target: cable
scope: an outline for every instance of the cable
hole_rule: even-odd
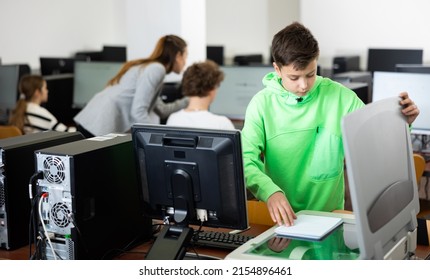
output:
[[[31,201],[33,198],[33,186],[34,186],[37,179],[43,179],[43,172],[41,171],[39,171],[35,173],[30,177],[29,184],[29,197]]]
[[[87,253],[89,253],[88,245],[87,244],[83,235],[82,235],[80,230],[74,218],[74,216],[72,212],[66,215],[65,213],[64,213],[69,219],[73,225],[76,230],[77,234],[78,235],[84,250]]]
[[[36,195],[36,197],[33,197],[33,188],[36,183],[38,179],[43,179],[43,172],[41,171],[37,171],[30,177],[28,186],[29,188],[29,195],[31,207],[30,217],[29,234],[29,240],[30,244],[29,249],[29,257],[32,258],[31,245],[33,240],[35,243],[37,240],[37,235],[36,229],[37,227],[35,218],[34,213],[34,208],[36,204],[37,200],[40,196],[41,195]],[[32,226],[33,225],[34,234],[34,238],[32,241],[31,235]],[[36,252],[37,254],[37,249]]]
[[[43,228],[45,237],[47,240],[51,249],[53,254],[54,260],[57,260],[57,257],[54,249],[47,231],[44,223],[42,215],[42,210],[41,212],[43,199],[44,198],[48,196],[48,193],[43,193],[40,200],[39,201],[39,209],[38,207],[39,212],[39,216],[41,223],[41,224]]]
[[[37,234],[37,221],[36,216],[34,213],[35,207],[37,203],[38,199],[40,199],[40,194],[37,194],[31,201],[31,205],[30,218],[29,216],[30,221],[29,230],[29,242],[30,244],[29,249],[29,253],[30,259],[32,259],[37,256],[38,251],[37,248],[37,241],[38,243]],[[36,256],[32,256],[32,246],[31,246],[34,241],[35,243],[35,252]]]

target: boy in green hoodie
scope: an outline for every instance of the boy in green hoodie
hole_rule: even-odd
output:
[[[341,129],[341,119],[347,114],[365,105],[353,91],[338,83],[317,75],[317,61],[319,54],[318,43],[309,30],[300,23],[294,22],[277,33],[273,38],[272,45],[273,64],[275,72],[269,73],[263,78],[264,89],[257,93],[248,105],[242,132],[243,154],[246,182],[249,189],[258,199],[265,201],[272,219],[280,225],[292,225],[296,217],[295,212],[302,210],[330,211],[344,209],[344,154]],[[406,92],[400,93],[402,110],[410,125],[419,114],[419,110]]]

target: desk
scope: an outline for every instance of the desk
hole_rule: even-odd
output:
[[[149,250],[151,248],[152,242],[150,241],[137,246],[131,250],[115,257],[116,260],[143,260],[146,254]],[[29,260],[29,246],[25,246],[18,249],[9,251],[4,249],[0,249],[0,259],[21,260]],[[223,259],[231,251],[222,249],[208,248],[195,248],[199,255],[208,255]],[[263,225],[252,224],[250,229],[242,234],[249,234],[247,235],[255,236],[263,232],[269,228],[269,226]],[[417,258],[423,259],[427,257],[430,253],[430,246],[417,245],[416,254]],[[427,228],[430,229],[430,221],[427,221]],[[219,231],[229,231],[229,229],[225,229]]]
[[[136,260],[143,259],[151,247],[153,242],[150,241],[136,247],[130,251],[121,255],[117,256],[115,259],[129,260],[130,259]],[[193,249],[189,249],[188,252],[193,253],[197,252],[200,255],[206,255],[222,259],[232,251],[224,249],[201,247]],[[242,233],[245,235],[256,236],[270,228],[269,226],[264,225],[252,224],[250,229]],[[232,229],[221,229],[207,228],[203,228],[203,230],[228,232]]]
[[[129,251],[115,257],[114,259],[119,260],[143,260],[146,254],[151,247],[153,241],[149,241],[135,247]],[[18,249],[9,251],[4,249],[0,249],[0,259],[21,260],[29,260],[29,246],[25,246]],[[196,252],[201,255],[207,255],[212,256],[223,259],[226,255],[230,253],[230,250],[211,248],[196,248]],[[252,224],[249,230],[242,233],[246,235],[256,236],[263,232],[270,227],[265,225]],[[204,230],[218,230],[227,232],[232,230],[230,229],[222,229],[204,228]],[[192,249],[190,252],[194,252]],[[34,247],[33,250],[34,253]]]

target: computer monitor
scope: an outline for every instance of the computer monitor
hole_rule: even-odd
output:
[[[430,66],[428,63],[427,65],[421,64],[396,64],[396,72],[413,73],[429,73],[430,75]]]
[[[50,57],[40,57],[40,71],[41,75],[45,76],[50,75],[63,74],[70,73],[74,73],[74,67],[75,59],[73,58]]]
[[[358,56],[338,56],[333,58],[333,63],[332,70],[333,74],[343,73],[353,71],[360,71],[360,57]]]
[[[78,51],[80,52],[76,52],[74,57],[76,61],[102,61],[103,59],[103,52],[101,51]]]
[[[16,105],[17,98],[19,79],[19,65],[0,65],[0,106],[3,108],[12,108]]]
[[[373,85],[372,102],[391,97],[398,96],[401,91],[406,91],[414,102],[416,103],[420,110],[420,114],[419,115],[412,125],[412,132],[418,134],[430,134],[430,122],[428,121],[430,118],[430,108],[428,86],[430,83],[430,74],[418,73],[385,72],[374,72]]]
[[[273,66],[225,66],[221,68],[225,77],[218,89],[216,97],[211,105],[209,110],[213,113],[227,116],[229,119],[244,120],[246,109],[250,101],[255,94],[264,88],[262,81],[263,77],[268,73],[274,71]]]
[[[172,223],[171,227],[165,226],[147,256],[150,259],[179,259],[183,257],[184,249],[191,237],[192,231],[188,224],[245,230],[248,226],[246,196],[246,190],[244,180],[240,131],[234,130],[217,130],[176,127],[161,125],[154,125],[134,124],[132,128],[132,137],[134,152],[137,163],[143,214],[154,219],[163,220],[165,225]]]
[[[0,124],[4,124],[7,123],[8,116],[10,110],[14,108],[16,104],[18,96],[19,72],[19,65],[0,65]]]
[[[69,126],[75,125],[73,119],[77,112],[72,107],[73,94],[74,76],[73,74],[60,74],[56,75],[52,75],[46,76],[44,78],[46,82],[49,93],[48,102],[42,104],[46,109],[56,117],[58,121],[65,124]]]
[[[74,108],[83,108],[95,94],[99,92],[106,87],[108,81],[116,75],[120,69],[123,63],[119,62],[91,62],[77,61],[75,65],[74,83],[73,90],[73,104],[72,104]]]
[[[263,55],[261,54],[250,54],[248,55],[237,55],[233,57],[233,60],[234,64],[243,66],[250,65],[259,65],[263,64]]]
[[[371,72],[380,71],[385,71],[396,72],[396,64],[423,64],[423,49],[384,49],[368,48],[368,58],[367,71]]]
[[[127,50],[125,46],[103,46],[102,55],[102,59],[103,61],[112,62],[126,62],[127,58]]]
[[[207,59],[209,59],[215,62],[219,65],[224,65],[224,47],[222,46],[207,46],[206,49],[206,55]]]
[[[416,216],[419,211],[419,202],[410,133],[406,118],[401,112],[400,97],[392,97],[374,102],[344,117],[342,123],[343,142],[351,199],[356,222],[357,240],[360,250],[360,259],[407,259],[416,246],[417,220]]]

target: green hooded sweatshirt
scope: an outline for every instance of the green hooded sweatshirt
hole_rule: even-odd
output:
[[[273,193],[281,191],[285,194],[295,212],[306,210],[331,211],[344,208],[344,155],[341,128],[341,120],[343,116],[365,105],[353,91],[340,84],[329,79],[317,76],[314,86],[302,100],[297,101],[298,96],[284,89],[280,78],[275,71],[266,75],[263,79],[264,89],[257,93],[248,105],[242,135],[244,169],[247,187],[259,200],[266,201]]]

